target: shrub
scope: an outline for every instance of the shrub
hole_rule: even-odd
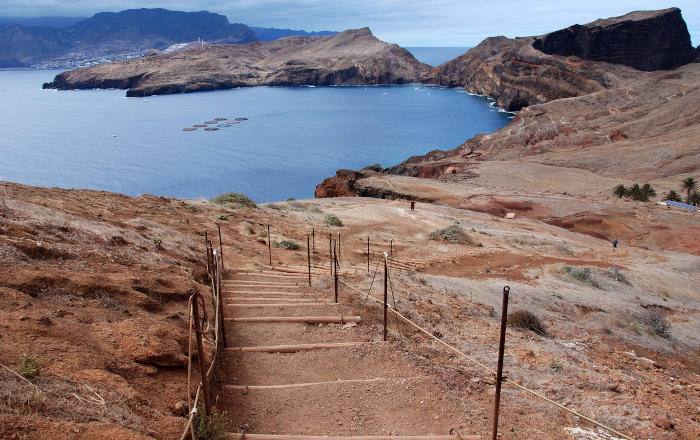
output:
[[[197,409],[193,422],[195,440],[223,440],[227,439],[226,421],[228,417],[226,412],[217,410],[214,406],[209,413],[204,405],[200,405]]]
[[[671,326],[666,319],[664,315],[658,307],[651,307],[644,310],[637,318],[640,322],[646,326],[657,335],[663,338],[670,338],[671,334]]]
[[[199,212],[198,208],[196,206],[190,205],[186,205],[182,208],[190,210],[195,213]]]
[[[549,364],[550,371],[551,370],[555,372],[558,372],[563,370],[563,365],[556,359],[552,359]]]
[[[228,220],[228,217],[224,214],[223,213],[216,216],[216,220],[218,220],[223,221]]]
[[[153,241],[154,245],[156,248],[157,249],[162,249],[162,239],[158,238],[154,238]]]
[[[326,214],[324,221],[327,225],[333,226],[342,227],[343,223],[340,218],[333,214]]]
[[[222,205],[232,205],[238,207],[249,207],[253,208],[257,207],[256,203],[245,195],[233,192],[229,192],[220,195],[210,200],[211,202]]]
[[[299,245],[295,242],[291,240],[286,240],[286,239],[279,242],[273,242],[273,246],[277,248],[283,248],[288,249],[295,250],[299,248]]]
[[[546,332],[543,328],[539,319],[531,312],[522,310],[514,312],[508,315],[507,320],[507,325],[511,327],[526,330],[530,330],[542,336],[546,336]]]
[[[590,278],[591,269],[587,267],[580,270],[567,265],[563,268],[562,272],[577,280],[588,284],[599,289],[600,285],[594,280]]]
[[[471,242],[467,234],[459,224],[455,224],[445,228],[434,231],[430,233],[430,240],[437,240],[448,241],[451,243],[469,243]]]
[[[40,367],[38,359],[31,355],[23,354],[21,358],[21,363],[19,373],[26,378],[30,379],[35,377],[39,375],[40,371]]]

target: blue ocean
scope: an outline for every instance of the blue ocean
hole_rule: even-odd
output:
[[[144,193],[185,198],[209,198],[228,191],[242,192],[260,202],[313,197],[315,186],[340,168],[358,169],[371,164],[394,165],[411,156],[439,148],[453,148],[477,133],[491,132],[506,125],[511,115],[497,110],[488,100],[458,90],[414,85],[363,87],[257,87],[179,95],[127,98],[123,90],[58,91],[40,89],[43,83],[51,80],[58,71],[7,70],[0,73],[0,180],[40,186],[107,190],[136,196]],[[197,124],[219,130],[182,131]],[[237,118],[247,118],[237,123],[231,123]]]

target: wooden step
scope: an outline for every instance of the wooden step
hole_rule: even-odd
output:
[[[360,316],[346,316],[342,317],[336,316],[259,316],[255,317],[225,318],[229,321],[244,323],[259,323],[263,322],[280,323],[296,323],[319,324],[327,324],[336,323],[340,324],[351,323],[358,323],[362,320]]]
[[[227,347],[226,350],[234,351],[249,352],[284,353],[294,353],[302,351],[306,351],[332,349],[339,349],[352,347],[356,347],[368,344],[368,342],[342,342],[340,343],[321,343],[299,344],[270,345],[266,346],[254,346],[232,347]]]
[[[482,437],[477,435],[463,435],[459,436],[455,435],[393,435],[345,436],[295,435],[277,434],[255,434],[246,432],[245,434],[235,433],[228,434],[228,438],[232,440],[461,440],[482,440]]]
[[[227,304],[225,305],[231,307],[246,308],[252,308],[275,307],[299,307],[322,306],[338,306],[338,303],[316,302],[296,302],[292,303],[250,303],[246,304],[240,303],[233,303]]]

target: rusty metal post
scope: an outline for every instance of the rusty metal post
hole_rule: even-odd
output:
[[[308,282],[310,288],[311,286],[311,261],[310,259],[311,257],[310,240],[309,236],[307,236],[307,253],[308,273]]]
[[[269,262],[269,265],[272,266],[271,251],[271,241],[270,230],[270,226],[268,223],[267,227],[268,243]]]
[[[339,260],[341,257],[341,234],[342,233],[338,232],[337,245],[337,254]]]
[[[206,375],[207,369],[206,371],[201,331],[203,330],[199,327],[202,325],[199,320],[198,301],[199,293],[195,292],[193,296],[192,306],[193,317],[195,324],[195,330],[197,345],[199,366],[202,383],[202,389],[204,396],[207,411],[211,411],[211,404],[208,383]]]
[[[332,239],[332,235],[333,234],[329,233],[329,257],[330,263],[329,261],[330,274],[332,277],[333,273],[333,262]]]
[[[383,321],[384,328],[383,333],[383,340],[386,341],[387,339],[387,318],[388,306],[387,283],[387,263],[386,254],[385,252],[384,265],[384,285],[383,290],[384,290]]]
[[[315,256],[315,230],[316,229],[312,228],[312,252]]]
[[[334,285],[335,299],[335,303],[338,303],[338,279],[337,268],[338,270],[337,261],[337,255],[334,247],[334,263],[335,267],[334,276]]]
[[[221,257],[221,269],[223,270],[225,269],[224,264],[223,256],[222,239],[221,232],[221,228],[219,224],[217,224],[218,229],[219,241],[220,248],[219,253]]]
[[[219,326],[221,330],[222,344],[225,349],[227,345],[224,325],[225,321],[222,295],[221,286],[221,271],[217,271],[218,275],[218,284],[217,282],[218,290],[218,294],[217,296],[218,302],[217,306],[219,310]],[[222,267],[223,267],[223,257],[224,256],[220,255]]]
[[[492,435],[492,440],[497,440],[497,435],[500,407],[500,399],[501,387],[503,379],[503,363],[505,340],[506,335],[507,315],[509,295],[510,287],[506,285],[503,290],[503,297],[501,323],[497,371],[494,407],[494,413]]]
[[[390,254],[389,252],[390,258],[394,259],[393,258],[393,239],[391,239],[390,242]]]
[[[370,271],[370,238],[368,235],[367,240],[367,268],[368,274]]]

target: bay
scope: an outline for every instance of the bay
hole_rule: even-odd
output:
[[[471,47],[406,47],[407,50],[417,59],[422,62],[432,66],[437,66],[460,56],[468,51]]]
[[[453,148],[477,133],[491,132],[507,124],[511,115],[499,111],[487,100],[457,90],[414,85],[362,87],[259,87],[189,94],[156,96],[145,98],[126,98],[123,90],[54,91],[41,89],[41,84],[52,79],[56,71],[6,70],[0,74],[0,180],[40,186],[105,190],[136,196],[145,193],[182,198],[209,198],[228,191],[242,192],[260,202],[313,197],[315,186],[340,168],[358,169],[374,163],[389,166],[436,148]],[[249,119],[215,131],[181,130],[217,117],[231,119],[244,117]]]

